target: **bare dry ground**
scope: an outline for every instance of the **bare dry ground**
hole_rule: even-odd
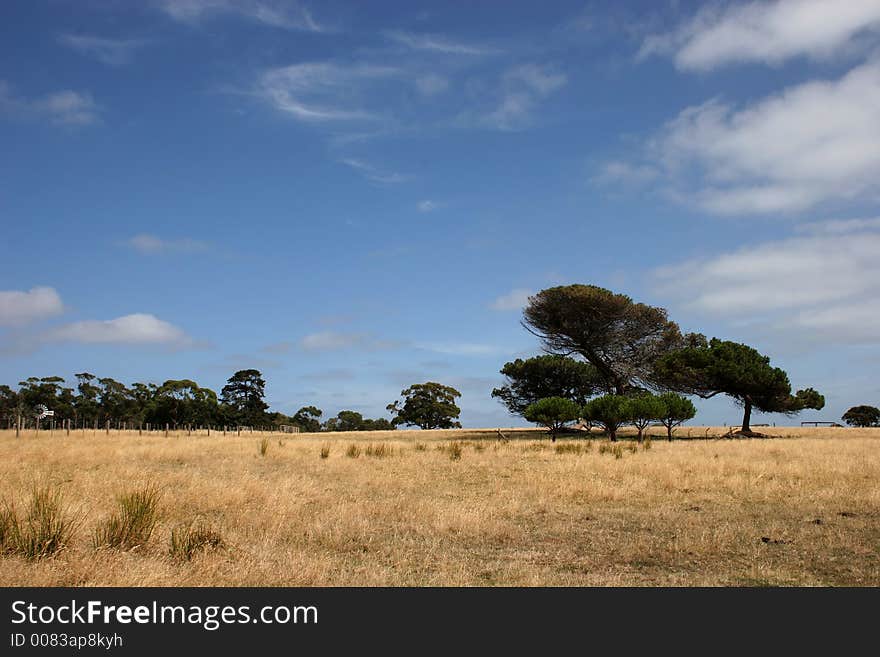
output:
[[[616,456],[603,439],[568,438],[553,444],[537,432],[507,432],[514,440],[497,440],[495,430],[269,435],[265,456],[260,454],[261,436],[92,434],[22,436],[0,431],[0,498],[25,508],[34,481],[60,485],[69,513],[82,521],[68,548],[53,558],[31,561],[12,555],[0,556],[0,585],[70,586],[521,585],[880,585],[880,429],[761,428],[778,436],[772,439],[703,439],[724,430],[684,427],[678,434],[693,439],[671,442],[655,437],[648,450],[626,441]],[[114,510],[116,495],[150,483],[162,487],[161,519],[148,544],[130,551],[93,549],[92,530]],[[172,528],[196,521],[220,531],[226,544],[183,562],[168,556]]]

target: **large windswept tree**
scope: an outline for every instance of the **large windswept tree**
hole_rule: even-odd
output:
[[[603,386],[603,379],[591,364],[558,355],[543,355],[523,360],[519,359],[506,363],[500,372],[508,379],[506,385],[492,390],[492,396],[500,399],[512,414],[522,416],[529,406],[542,399],[556,397],[567,399],[581,406]]]
[[[653,365],[660,356],[687,343],[688,338],[683,337],[677,324],[669,320],[664,309],[634,302],[630,297],[595,286],[578,284],[545,289],[531,297],[523,312],[523,326],[541,339],[546,352],[565,356],[578,355],[593,366],[601,377],[605,391],[619,395],[625,394],[634,386],[655,384]]]
[[[793,414],[808,408],[819,410],[824,407],[824,397],[811,388],[799,390],[792,396],[788,375],[782,369],[770,366],[770,359],[747,345],[714,338],[707,343],[689,346],[666,354],[656,362],[656,374],[669,389],[709,398],[719,394],[725,394],[733,398],[744,410],[741,433],[751,435],[750,423],[752,410]]]

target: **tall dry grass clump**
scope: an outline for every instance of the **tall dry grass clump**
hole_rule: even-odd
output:
[[[371,443],[367,445],[364,451],[364,455],[378,458],[382,458],[394,455],[393,454],[393,448],[385,442],[376,444]]]
[[[13,505],[7,503],[0,517],[0,546],[3,552],[20,555],[29,560],[35,560],[53,556],[67,547],[80,523],[80,519],[72,517],[64,510],[62,491],[50,485],[35,486],[32,492],[32,498],[25,515],[21,518]]]
[[[265,437],[260,440],[258,449],[261,456],[265,457],[268,451],[269,445],[269,439]]]
[[[331,449],[330,443],[325,443],[321,446],[320,453],[320,459],[328,459]]]
[[[129,550],[135,549],[145,545],[152,535],[159,517],[159,503],[161,495],[160,489],[154,485],[148,485],[138,490],[121,494],[117,498],[118,510],[94,530],[93,543],[94,549],[107,548]]]
[[[346,456],[350,458],[358,458],[361,454],[361,450],[359,446],[355,443],[350,443],[346,451]]]
[[[225,547],[225,542],[220,531],[204,523],[181,525],[172,529],[170,540],[169,554],[173,559],[181,561],[190,561],[197,553]]]

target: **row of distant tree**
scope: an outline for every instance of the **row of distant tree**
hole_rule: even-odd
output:
[[[38,408],[43,407],[53,412],[52,418],[42,422],[69,423],[74,427],[126,427],[237,426],[297,426],[303,432],[389,430],[401,425],[419,426],[423,428],[449,428],[461,425],[456,421],[461,411],[454,402],[461,394],[452,388],[431,382],[414,385],[401,392],[403,399],[388,405],[392,418],[370,419],[355,411],[344,410],[322,422],[322,410],[312,405],[302,407],[293,415],[269,411],[265,398],[265,380],[257,369],[240,370],[229,378],[219,395],[212,389],[200,386],[193,379],[169,380],[160,385],[153,383],[135,383],[129,386],[110,378],[100,378],[88,372],[76,373],[76,387],[67,387],[62,377],[32,377],[19,383],[19,390],[14,390],[7,385],[0,385],[0,420],[7,426],[36,426]]]
[[[522,326],[540,339],[545,355],[506,363],[501,371],[507,383],[491,392],[515,415],[535,418],[527,409],[543,399],[569,400],[581,411],[595,398],[613,398],[605,403],[633,410],[636,396],[650,406],[651,396],[667,393],[708,398],[726,394],[743,408],[742,433],[749,434],[752,411],[792,414],[825,406],[823,396],[810,387],[793,392],[786,372],[770,364],[770,358],[747,345],[680,331],[664,309],[634,302],[630,297],[591,285],[569,285],[545,289],[531,297],[523,312]],[[294,425],[305,431],[350,431],[388,429],[404,425],[428,429],[460,427],[459,390],[434,382],[418,383],[400,392],[402,398],[386,406],[392,418],[369,419],[350,409],[323,421],[321,409],[306,405],[290,416],[269,410],[265,400],[265,382],[258,369],[236,371],[218,394],[190,380],[170,380],[161,384],[135,383],[130,386],[85,372],[76,375],[76,387],[66,387],[62,377],[30,378],[20,383],[19,391],[0,385],[0,418],[32,417],[33,409],[42,404],[78,427],[123,422],[129,425]],[[863,414],[849,418],[856,422],[878,423]]]

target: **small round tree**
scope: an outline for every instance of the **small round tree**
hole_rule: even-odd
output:
[[[687,398],[672,392],[668,392],[657,396],[663,407],[663,411],[661,415],[658,419],[667,428],[667,440],[673,441],[673,429],[685,421],[693,418],[696,414],[696,409],[693,403]]]
[[[638,432],[637,437],[638,442],[642,442],[644,431],[652,421],[658,420],[665,414],[665,405],[659,397],[652,394],[648,393],[634,396],[629,399],[629,410],[630,420],[636,428]]]
[[[592,400],[585,405],[583,411],[584,417],[602,426],[609,436],[611,441],[617,441],[617,432],[621,425],[627,423],[631,420],[630,403],[631,399],[622,395],[606,395]]]
[[[582,408],[571,400],[559,397],[550,397],[540,399],[527,407],[524,411],[525,420],[547,427],[551,435],[551,439],[554,443],[558,433],[567,423],[578,419]]]
[[[428,382],[421,384],[414,384],[400,393],[404,401],[396,401],[386,407],[394,416],[390,422],[396,427],[402,424],[418,426],[422,429],[439,429],[460,428],[461,424],[457,421],[461,411],[455,402],[462,395],[459,391],[451,387],[435,382]]]
[[[880,425],[880,409],[867,405],[861,405],[852,407],[846,411],[842,417],[842,420],[851,426],[860,427],[871,427]]]

